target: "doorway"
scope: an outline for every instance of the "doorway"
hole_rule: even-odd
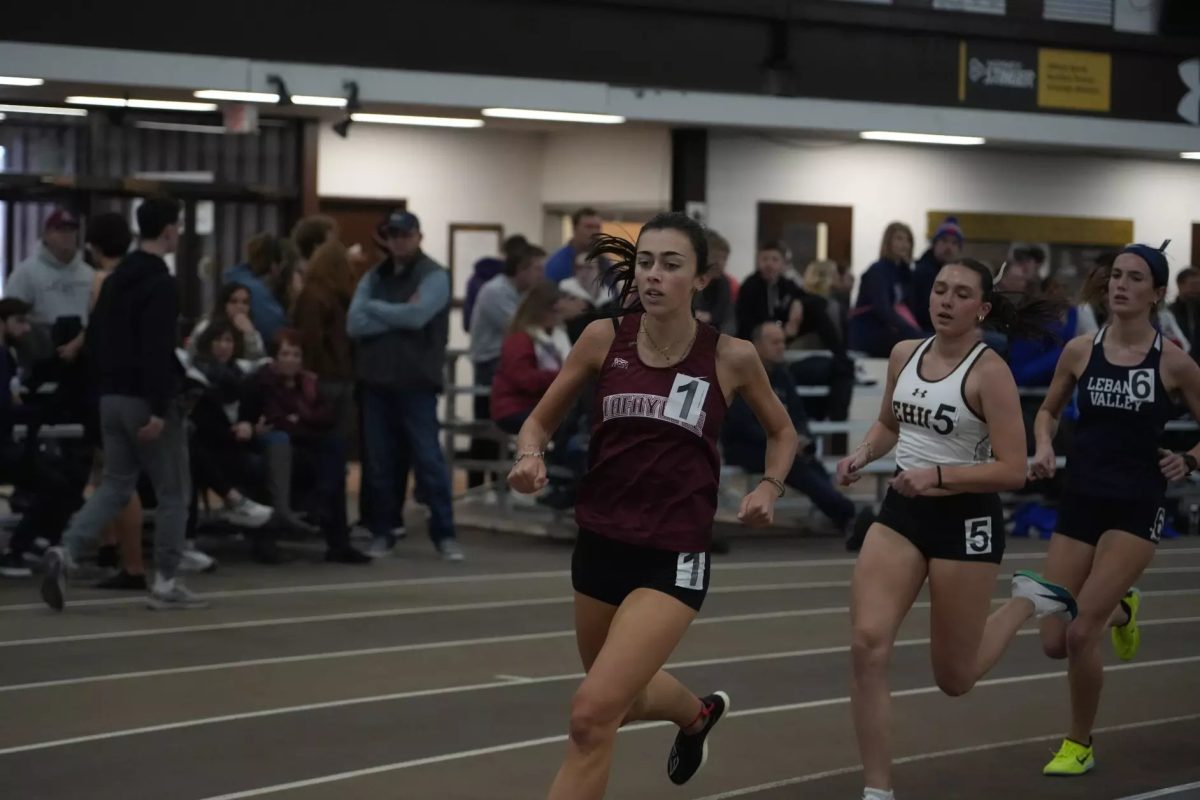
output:
[[[831,259],[844,269],[852,266],[852,207],[762,202],[758,205],[757,242],[783,241],[791,250],[793,267],[801,276],[809,262],[820,259]]]
[[[319,213],[333,218],[338,224],[342,243],[348,248],[359,245],[368,265],[373,266],[384,258],[384,253],[378,241],[377,229],[391,211],[406,208],[406,200],[357,198],[321,197],[318,205]]]

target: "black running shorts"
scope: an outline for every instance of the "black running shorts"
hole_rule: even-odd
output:
[[[642,587],[668,594],[698,612],[701,608],[708,590],[710,575],[710,553],[683,553],[655,549],[618,541],[581,528],[578,535],[572,559],[572,584],[576,592],[614,606],[619,606],[629,594]]]
[[[1162,496],[1148,499],[1130,499],[1095,496],[1069,492],[1060,501],[1056,532],[1094,547],[1105,532],[1112,530],[1125,532],[1157,544],[1160,540],[1165,521],[1165,509]]]
[[[927,560],[936,559],[1000,564],[1005,548],[1005,525],[1001,501],[997,493],[964,493],[942,496],[924,496],[908,498],[889,488],[876,522],[892,529],[910,541]]]

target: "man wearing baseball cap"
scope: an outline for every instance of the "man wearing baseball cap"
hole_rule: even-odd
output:
[[[464,557],[456,539],[451,500],[450,477],[438,438],[437,401],[443,387],[445,352],[448,339],[451,290],[448,271],[423,252],[419,218],[404,209],[396,209],[379,224],[378,234],[389,255],[362,278],[355,292],[347,318],[347,331],[356,342],[355,363],[357,377],[364,387],[362,403],[364,438],[367,445],[364,460],[365,490],[370,496],[368,525],[375,539],[369,553],[378,558],[391,552],[395,545],[394,527],[400,498],[396,498],[397,475],[410,464],[414,469],[418,495],[430,510],[429,534],[442,559],[460,562]]]
[[[931,239],[930,247],[913,266],[912,279],[912,295],[909,305],[920,327],[928,333],[932,333],[933,329],[930,312],[930,295],[937,275],[941,268],[961,256],[964,242],[964,233],[955,216],[948,216],[936,229]]]
[[[30,320],[33,325],[33,356],[37,361],[53,355],[51,329],[60,319],[79,334],[86,324],[94,270],[85,263],[79,245],[79,222],[76,216],[64,208],[56,208],[46,220],[41,241],[32,255],[16,267],[4,286],[5,295],[23,300],[32,306]],[[68,334],[69,339],[55,342],[60,356],[69,361],[74,360],[82,346],[82,336]]]

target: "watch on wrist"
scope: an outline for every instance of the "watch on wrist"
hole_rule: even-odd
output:
[[[1189,451],[1182,454],[1184,462],[1188,469],[1189,473],[1197,471],[1200,466],[1195,456],[1193,456]]]

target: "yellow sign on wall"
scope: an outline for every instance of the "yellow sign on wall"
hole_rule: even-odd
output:
[[[1039,107],[1100,112],[1109,112],[1111,108],[1111,81],[1112,63],[1111,54],[1080,51],[1040,48],[1038,54],[1037,103]]]

